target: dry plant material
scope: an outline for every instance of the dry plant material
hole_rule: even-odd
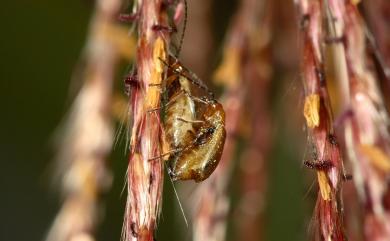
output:
[[[346,68],[343,72],[348,72],[348,78],[341,78],[345,100],[345,108],[351,109],[352,115],[345,122],[345,139],[348,156],[352,164],[354,181],[358,196],[361,203],[364,217],[363,228],[366,240],[390,240],[390,215],[388,195],[390,194],[388,180],[390,168],[390,150],[389,119],[378,86],[377,76],[372,69],[372,60],[368,54],[367,35],[365,23],[361,17],[355,3],[351,1],[329,1],[329,12],[337,21],[336,29],[343,37],[343,41],[338,44],[344,47]],[[333,30],[330,34],[336,35]]]
[[[264,32],[258,30],[259,24],[260,9],[263,7],[263,1],[243,0],[235,17],[224,46],[223,58],[222,62],[214,75],[216,83],[224,85],[226,89],[222,99],[225,107],[227,118],[226,122],[227,138],[224,152],[222,156],[220,164],[214,174],[197,190],[198,202],[195,206],[195,210],[193,237],[194,240],[225,240],[226,228],[230,206],[228,187],[231,180],[232,170],[237,141],[235,137],[239,134],[239,125],[243,114],[244,94],[247,89],[245,87],[261,81],[269,76],[267,71],[265,73],[258,70],[259,64],[263,67],[267,66],[267,62],[263,63],[264,57],[262,54],[266,48],[269,40],[265,26],[261,28]],[[251,232],[258,229],[257,216],[242,214],[238,218],[246,227],[244,228],[252,233],[241,233],[241,237],[246,240],[258,240],[257,232]],[[261,202],[261,195],[258,191],[254,192],[253,188],[248,188],[243,193],[243,203],[248,204],[249,197],[247,195],[251,196],[253,202],[257,204]],[[251,173],[246,177],[257,183],[258,179],[254,180],[252,174],[256,175],[259,179],[258,173]],[[256,210],[262,208],[249,204],[255,208],[254,213],[259,214]],[[253,148],[258,148],[254,143]],[[243,228],[240,224],[239,231]],[[266,68],[261,68],[262,70],[269,70]],[[239,207],[244,209],[248,207]]]
[[[161,84],[164,77],[164,65],[162,61],[167,61],[167,53],[169,44],[170,34],[165,5],[161,0],[152,1],[144,0],[139,0],[134,3],[138,16],[137,22],[138,32],[138,42],[136,60],[136,84],[132,85],[132,92],[130,101],[133,124],[131,135],[129,164],[128,169],[128,197],[126,207],[123,229],[123,240],[127,241],[134,240],[154,240],[154,232],[161,206],[161,198],[163,187],[163,160],[152,158],[160,156],[162,145],[163,132],[159,112],[152,110],[160,107]]]
[[[82,79],[83,85],[73,105],[64,130],[58,162],[58,171],[63,193],[64,202],[47,236],[47,241],[90,241],[95,240],[93,233],[99,220],[99,195],[110,186],[110,176],[106,168],[105,160],[110,151],[112,143],[111,108],[112,87],[117,61],[120,56],[128,59],[133,57],[134,45],[127,35],[127,31],[114,24],[121,5],[121,0],[98,0],[96,4],[95,12],[91,22],[90,31],[85,50],[85,62]]]
[[[303,113],[306,120],[307,126],[310,128],[318,127],[320,123],[319,111],[320,107],[320,96],[317,94],[311,94],[307,96],[306,95],[304,105],[304,109]]]
[[[301,23],[302,54],[303,58],[302,64],[303,78],[306,99],[304,113],[307,122],[309,138],[312,141],[315,155],[311,164],[317,171],[320,190],[317,200],[315,216],[314,218],[316,222],[315,231],[315,240],[340,241],[345,241],[346,239],[344,232],[343,222],[342,203],[340,199],[340,195],[344,174],[343,169],[343,165],[338,145],[334,135],[332,114],[330,105],[330,101],[326,84],[326,77],[324,68],[325,58],[323,54],[324,50],[323,48],[326,35],[322,20],[326,18],[326,5],[324,1],[309,1],[301,0],[296,2],[299,9],[299,16]]]

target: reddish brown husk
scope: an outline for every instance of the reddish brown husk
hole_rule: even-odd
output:
[[[325,30],[322,22],[325,12],[323,8],[324,4],[320,1],[306,1],[302,0],[297,2],[300,11],[302,50],[303,62],[302,60],[303,82],[305,89],[305,110],[304,114],[307,122],[309,138],[314,146],[317,160],[322,161],[330,161],[333,167],[323,170],[317,170],[319,187],[319,192],[317,200],[315,215],[316,226],[315,227],[315,239],[320,240],[342,241],[346,240],[344,233],[342,213],[342,203],[340,198],[343,170],[343,165],[339,150],[339,146],[331,142],[329,138],[334,133],[330,102],[325,77],[323,49],[322,48],[325,35]]]
[[[345,141],[349,160],[351,161],[355,187],[361,205],[361,209],[364,219],[362,223],[365,240],[390,240],[390,214],[388,197],[390,192],[388,181],[388,176],[390,172],[390,138],[388,130],[389,119],[378,85],[378,77],[374,72],[372,55],[368,55],[368,43],[364,20],[360,16],[357,6],[351,1],[346,1],[342,4],[336,1],[330,1],[330,9],[338,20],[344,37],[345,60],[349,79],[342,79],[344,102],[344,108],[350,108],[353,114],[345,123]]]
[[[147,0],[137,0],[139,14],[138,31],[139,38],[136,61],[137,67],[137,76],[139,83],[139,88],[132,89],[131,108],[133,115],[133,124],[130,147],[130,154],[128,172],[128,196],[123,231],[123,239],[127,241],[132,240],[153,240],[153,236],[161,205],[161,198],[163,186],[163,160],[154,158],[160,155],[161,151],[160,144],[163,136],[160,118],[159,111],[147,112],[160,106],[160,86],[155,86],[161,83],[164,76],[164,66],[161,60],[167,60],[167,49],[169,38],[168,32],[162,31],[156,31],[152,29],[154,25],[168,26],[166,13],[162,1],[158,0],[151,1]]]

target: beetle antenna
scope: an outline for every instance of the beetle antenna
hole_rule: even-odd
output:
[[[175,187],[171,176],[169,175],[168,175],[174,191],[176,198],[178,202],[179,206],[180,209],[184,220],[187,227],[188,229],[188,222],[183,208],[179,197]],[[170,168],[167,166],[166,164],[166,168]]]
[[[188,13],[188,9],[187,0],[183,0],[184,6],[184,12],[183,29],[180,38],[180,40],[176,55],[176,57],[179,57],[182,47],[184,39],[186,29],[187,25]]]

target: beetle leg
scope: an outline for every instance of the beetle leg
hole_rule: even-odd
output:
[[[180,117],[176,117],[176,119],[187,123],[200,124],[204,123],[206,121],[198,120],[187,120]]]
[[[159,159],[165,156],[170,155],[173,153],[177,153],[182,151],[182,149],[180,148],[176,148],[178,149],[174,149],[162,154],[159,156],[153,157],[149,159],[148,160],[148,161],[152,161],[158,159]]]

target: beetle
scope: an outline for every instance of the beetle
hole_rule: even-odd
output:
[[[164,124],[166,135],[166,139],[170,146],[171,151],[161,156],[169,155],[169,174],[173,180],[188,180],[192,179],[198,182],[202,181],[208,178],[216,168],[221,158],[222,153],[226,137],[225,122],[225,113],[222,105],[215,99],[213,94],[201,80],[193,73],[187,69],[174,57],[170,56],[169,60],[170,64],[163,61],[168,67],[168,77],[165,82],[167,97],[167,102],[165,105],[165,119]],[[208,96],[200,98],[191,95],[191,86],[194,85],[207,92]],[[195,102],[199,103],[197,106]]]
[[[208,178],[216,168],[221,158],[226,137],[225,122],[225,113],[221,104],[214,100],[208,100],[201,120],[205,122],[199,128],[196,136],[190,145],[185,148],[177,154],[177,157],[171,168],[170,173],[173,180],[188,180],[192,179],[198,182],[200,182]]]

